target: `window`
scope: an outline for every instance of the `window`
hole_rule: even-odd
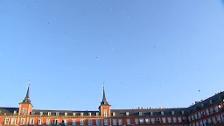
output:
[[[131,120],[129,119],[127,119],[127,125],[131,125]]]
[[[65,118],[64,123],[65,126],[67,125],[67,120]]]
[[[144,114],[141,112],[139,112],[139,116],[142,116]]]
[[[183,116],[185,113],[185,111],[183,110],[181,112]]]
[[[143,124],[144,123],[144,119],[140,118],[139,121],[140,124]]]
[[[106,109],[103,113],[104,117],[107,117],[107,112]]]
[[[99,116],[99,114],[100,113],[96,112],[96,116]]]
[[[136,117],[135,122],[135,124],[138,125],[139,123],[139,121]]]
[[[199,119],[198,118],[197,114],[194,114],[195,119]]]
[[[216,120],[214,116],[212,117],[212,121],[215,125],[216,124]]]
[[[118,125],[122,125],[122,119],[118,119]]]
[[[209,115],[209,111],[210,110],[206,109],[206,114]]]
[[[25,125],[25,118],[21,118],[20,123],[21,125]]]
[[[168,123],[172,123],[171,117],[169,117],[167,118],[168,122]]]
[[[84,120],[82,118],[80,121],[80,125],[83,126],[84,124]]]
[[[161,119],[160,118],[156,118],[156,122],[159,123],[161,123]]]
[[[116,113],[114,112],[111,114],[114,116],[116,116]]]
[[[161,115],[165,116],[164,115],[164,112],[162,111],[161,110]]]
[[[102,125],[100,123],[100,120],[98,118],[96,121],[96,125],[98,126]]]
[[[67,116],[67,114],[69,113],[65,112],[64,115]]]
[[[11,118],[11,125],[16,125],[16,118]]]
[[[191,117],[189,116],[188,115],[188,120],[191,121]]]
[[[162,123],[166,123],[166,118],[164,117],[162,117]]]
[[[18,114],[17,113],[17,111],[14,111],[14,115]]]
[[[126,112],[126,116],[129,116],[130,113],[128,112]]]
[[[212,104],[212,100],[209,100],[209,103]]]
[[[145,120],[145,123],[149,124],[150,122],[150,121],[147,117]]]
[[[92,120],[90,120],[92,119],[88,120],[88,126],[92,126]]]
[[[201,118],[201,112],[198,112],[198,118]]]
[[[182,118],[180,117],[178,117],[178,122],[181,123],[182,123]]]
[[[151,118],[152,125],[153,124],[155,123],[155,118]]]
[[[204,105],[205,104],[201,103],[201,107],[204,107]]]
[[[72,126],[76,126],[76,120],[74,118],[72,121]]]
[[[51,125],[50,119],[47,119],[46,122],[47,125]]]
[[[88,114],[90,117],[92,115],[90,111]]]
[[[54,125],[58,125],[58,120],[56,118],[53,123]]]
[[[113,119],[113,125],[117,125],[117,119]]]
[[[212,106],[210,109],[210,113],[213,114],[213,111],[214,113]]]
[[[176,113],[173,111],[170,113],[173,115]]]
[[[34,118],[30,118],[29,124],[34,125]]]
[[[42,125],[42,121],[39,117],[38,121],[38,125]]]
[[[150,112],[150,115],[153,116],[153,112]]]
[[[211,123],[212,122],[211,118],[208,118],[208,123]]]
[[[79,114],[82,116],[85,114],[83,112]]]
[[[219,107],[217,106],[215,106],[215,112],[218,112],[219,111]]]
[[[28,114],[28,112],[26,108],[22,108],[21,113],[22,114]]]
[[[73,116],[76,116],[76,113],[74,111]]]
[[[43,114],[43,112],[40,112],[40,116],[44,115]]]
[[[48,116],[51,116],[51,112],[48,112]]]
[[[218,122],[221,122],[221,117],[220,116],[222,115],[217,115],[216,118]]]
[[[59,116],[61,114],[58,112],[56,112],[56,116]]]
[[[9,121],[10,123],[9,118],[5,118],[4,123],[5,125],[9,125]]]
[[[176,117],[173,117],[173,122],[176,123],[177,123],[177,121]]]
[[[106,125],[108,125],[108,119],[104,119],[104,125],[108,126]]]

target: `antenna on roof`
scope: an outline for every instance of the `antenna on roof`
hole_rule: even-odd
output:
[[[30,87],[31,83],[30,79],[29,81],[28,79],[28,87]]]

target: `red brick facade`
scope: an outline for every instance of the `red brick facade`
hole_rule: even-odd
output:
[[[33,109],[29,95],[29,87],[23,101],[19,105],[19,107],[12,108],[8,107],[0,107],[0,126],[16,126],[20,125],[27,126],[32,126],[59,125],[66,126],[64,125],[73,126],[118,126],[116,125],[125,126],[139,126],[137,125],[146,126],[224,126],[224,92],[219,93],[203,101],[197,103],[189,107],[185,108],[149,108],[145,109],[141,108],[137,109],[111,109],[111,105],[107,101],[104,90],[103,91],[103,98],[98,111],[80,111],[48,110],[41,110]]]

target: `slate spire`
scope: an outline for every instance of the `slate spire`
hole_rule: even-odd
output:
[[[109,105],[109,104],[106,98],[104,87],[103,88],[103,97],[101,103],[101,105]]]
[[[26,95],[23,101],[21,102],[24,103],[31,103],[30,96],[29,97],[30,91],[30,85],[29,85],[27,90]]]

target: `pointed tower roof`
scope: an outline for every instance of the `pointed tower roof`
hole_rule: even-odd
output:
[[[101,105],[109,105],[109,104],[106,98],[104,87],[103,88],[103,97],[101,103]]]
[[[21,102],[24,103],[31,103],[30,96],[29,97],[30,89],[30,85],[29,85],[27,90],[26,95],[23,101]]]

